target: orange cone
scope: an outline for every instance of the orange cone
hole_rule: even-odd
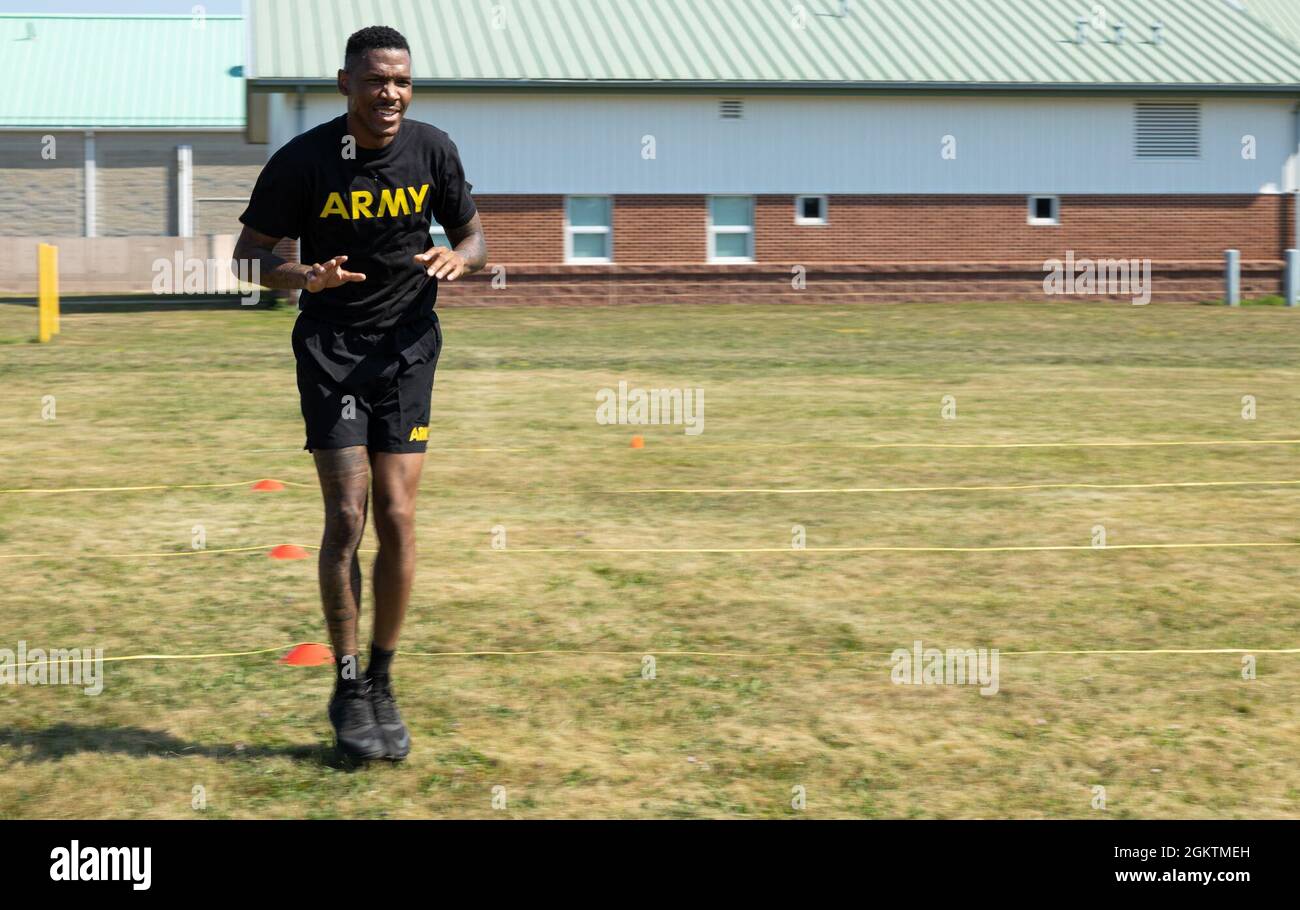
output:
[[[645,445],[645,442],[643,437],[639,435],[634,435],[631,440],[631,448],[636,449],[643,449]]]
[[[295,646],[280,660],[281,663],[296,666],[320,666],[334,663],[332,651],[328,646],[316,643],[303,643]]]
[[[254,491],[278,492],[284,490],[284,484],[274,479],[263,479],[253,484],[251,488]]]
[[[270,558],[278,560],[288,560],[305,559],[308,555],[307,551],[303,548],[296,545],[287,544],[277,546],[272,549],[269,554]]]

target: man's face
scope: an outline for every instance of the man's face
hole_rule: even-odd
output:
[[[394,49],[368,50],[351,71],[339,71],[339,90],[349,98],[348,107],[354,121],[378,138],[392,138],[397,134],[404,115],[410,104],[413,92],[410,68],[410,56],[407,51]]]

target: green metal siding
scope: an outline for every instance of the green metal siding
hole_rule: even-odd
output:
[[[965,88],[1220,88],[1254,90],[1300,88],[1300,64],[1290,43],[1264,24],[1221,0],[1106,0],[1109,24],[1124,20],[1127,40],[1121,45],[1089,26],[1087,44],[1073,44],[1076,18],[1097,5],[1076,0],[849,0],[847,16],[838,17],[839,0],[804,0],[806,28],[796,28],[790,0],[424,0],[251,0],[253,79],[259,83],[333,81],[348,34],[366,25],[385,24],[400,29],[412,44],[414,74],[423,84],[592,85],[677,86],[715,84],[762,87]],[[1164,43],[1151,43],[1151,23],[1164,22]],[[493,8],[503,11],[505,27],[494,27]]]
[[[1257,18],[1273,27],[1281,34],[1296,43],[1300,45],[1300,0],[1244,0],[1247,10]]]
[[[207,16],[200,26],[189,17],[40,15],[0,14],[0,83],[7,87],[0,102],[0,127],[50,129],[115,128],[241,128],[244,124],[244,84],[242,73],[245,39],[243,18]]]

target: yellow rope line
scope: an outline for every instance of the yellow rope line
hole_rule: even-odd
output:
[[[538,656],[555,655],[604,656],[636,657],[643,656],[693,656],[750,659],[776,659],[792,657],[831,658],[845,656],[879,656],[893,653],[880,651],[851,651],[741,652],[727,651],[646,649],[637,651],[614,651],[579,649],[542,649],[538,650],[438,652],[397,652],[403,656],[414,657]],[[1073,655],[1178,655],[1235,654],[1300,654],[1300,648],[1277,649],[1218,648],[1214,649],[1164,649],[999,651],[1000,655],[1014,656]]]
[[[1067,442],[1019,443],[835,443],[831,442],[777,443],[754,442],[734,445],[692,444],[689,448],[706,449],[802,448],[810,447],[878,449],[999,449],[1123,447],[1300,445],[1300,439],[1277,439],[1273,440],[1195,440],[1171,441]],[[56,488],[18,488],[0,489],[0,494],[49,494],[146,491],[176,489],[193,489],[250,486],[257,481],[239,481],[222,483],[166,484],[108,487]],[[478,448],[440,449],[436,451],[497,452],[521,452],[534,450],[526,447],[482,447]],[[826,492],[893,492],[889,490],[864,489]],[[279,481],[287,486],[310,487],[310,483]],[[620,492],[698,492],[692,491],[629,490]],[[674,455],[682,450],[673,447]],[[1295,483],[1294,480],[1276,483]]]
[[[279,544],[228,548],[208,548],[193,550],[162,552],[139,552],[119,553],[77,554],[70,556],[66,554],[0,554],[0,559],[53,559],[57,560],[74,559],[152,558],[198,556],[197,555],[253,552],[273,550]],[[320,550],[320,545],[292,544],[306,550]],[[357,553],[372,554],[379,552],[375,549],[359,548]]]
[[[969,553],[1185,549],[1246,548],[1285,548],[1300,547],[1300,542],[1200,542],[1194,543],[1119,544],[1094,547],[1090,545],[1039,545],[976,547],[880,546],[713,548],[598,548],[577,547],[537,548],[511,547],[490,552],[537,553],[648,554],[706,554],[811,553],[926,552]],[[52,560],[185,557],[201,555],[252,552],[270,550],[279,545],[256,546],[163,552],[48,554],[0,554],[0,559]],[[319,545],[296,545],[306,550],[320,550]],[[378,550],[362,548],[358,553],[373,554]]]
[[[666,650],[649,648],[638,650],[555,649],[417,652],[401,650],[397,652],[400,656],[423,658],[558,656],[604,656],[638,658],[646,656],[665,657],[706,657],[734,659],[779,660],[789,658],[835,659],[847,656],[864,657],[892,655],[890,651],[841,651],[750,652],[736,651],[686,650]],[[999,651],[999,656],[1110,656],[1133,655],[1201,655],[1224,654],[1281,655],[1300,654],[1300,648],[1253,649],[1249,648],[1206,648],[1202,649],[1102,649]],[[314,642],[245,651],[198,654],[146,654],[99,657],[101,663],[150,660],[165,661],[182,661],[231,658],[281,652],[306,644],[329,646]],[[79,660],[55,661],[60,664],[93,663],[96,658],[83,658]],[[11,665],[14,670],[50,662],[28,662]]]
[[[1085,545],[1001,546],[991,547],[862,546],[858,547],[821,547],[705,548],[528,548],[511,547],[495,552],[550,553],[586,553],[609,554],[618,553],[669,554],[673,553],[706,554],[792,553],[809,552],[834,553],[885,552],[1022,552],[1055,551],[1181,549],[1300,547],[1300,542],[1205,542],[1198,543],[1138,544],[1095,546]]]
[[[1173,655],[1238,654],[1273,654],[1277,655],[1300,654],[1300,648],[1276,649],[1217,648],[1219,649],[1139,649],[1117,650],[1045,650],[1023,651],[999,651],[1000,654],[1015,656],[1061,655],[1065,656],[1082,655]]]
[[[511,547],[490,552],[542,553],[641,554],[699,554],[818,553],[919,552],[970,553],[1128,550],[1244,548],[1285,548],[1300,547],[1300,542],[1200,542],[1190,543],[1120,544],[1094,547],[1090,545],[1034,545],[982,547],[896,546],[708,548],[596,548],[579,547],[535,548]],[[240,553],[270,550],[279,545],[260,545],[246,547],[205,549],[165,552],[96,553],[60,554],[0,554],[0,559],[52,560],[185,557],[212,554]],[[307,550],[320,550],[319,545],[295,545]],[[358,553],[373,554],[378,550],[362,548]]]
[[[1280,439],[1276,440],[1218,440],[1083,442],[1002,443],[841,443],[832,442],[772,443],[754,442],[734,445],[722,444],[693,443],[688,448],[713,449],[756,448],[804,448],[809,447],[883,449],[910,448],[923,449],[998,449],[1053,448],[1128,447],[1184,446],[1287,445],[1300,445],[1300,439]],[[673,448],[673,454],[680,454],[681,449]],[[640,451],[649,452],[656,450],[648,448]]]
[[[571,495],[586,492],[592,495],[657,494],[690,494],[713,495],[754,494],[794,495],[867,493],[874,494],[950,492],[1002,492],[1057,489],[1124,489],[1199,488],[1245,486],[1283,486],[1300,485],[1300,480],[1286,480],[1122,483],[1057,482],[1029,484],[887,487],[809,488],[637,488],[589,491],[571,490],[547,492]],[[133,486],[129,487],[46,488],[0,489],[0,494],[49,494],[150,491],[177,489],[225,488],[250,486],[256,481],[223,483]],[[277,481],[287,486],[307,488],[313,484],[289,481]],[[482,492],[503,492],[496,489]]]
[[[37,665],[53,663],[59,664],[93,663],[97,661],[103,663],[148,660],[194,660],[224,658],[258,655],[282,651],[295,647],[292,645],[246,651],[184,655],[150,654],[111,656],[99,658],[82,658],[78,660],[64,660],[28,662],[12,665],[16,669]]]
[[[36,488],[0,489],[0,494],[51,494],[107,492],[127,492],[182,489],[223,488],[246,486],[251,486],[259,481],[239,481],[235,482],[187,484],[165,484],[115,487],[52,488],[40,489]],[[287,486],[306,487],[311,484],[289,481],[277,481]]]
[[[96,553],[60,554],[0,554],[0,559],[53,559],[57,560],[78,559],[150,558],[182,557],[212,554],[252,552],[272,549],[276,545],[262,545],[245,547],[201,549],[165,552]],[[304,547],[304,549],[319,549],[319,547]]]
[[[1237,481],[1126,483],[1107,484],[1062,482],[1031,484],[946,486],[818,488],[651,488],[627,489],[608,491],[615,494],[694,494],[717,495],[742,494],[821,494],[967,492],[1013,491],[1059,489],[1134,489],[1298,485],[1300,480],[1278,480],[1246,481]]]
[[[710,495],[758,494],[782,495],[927,493],[938,492],[1004,492],[1058,489],[1123,489],[1202,488],[1248,486],[1300,486],[1300,479],[1283,480],[1123,483],[1058,482],[1027,484],[894,487],[801,488],[634,488],[603,491],[584,491],[594,495],[657,494],[687,494]],[[226,488],[252,485],[256,481],[223,483],[116,487],[0,489],[0,494],[45,494],[148,491],[176,489]],[[290,481],[277,481],[283,485],[307,488],[312,484]],[[565,495],[585,492],[578,490],[560,491]]]

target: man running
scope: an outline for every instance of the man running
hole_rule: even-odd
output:
[[[336,680],[328,711],[339,751],[346,759],[406,758],[411,742],[393,696],[389,675],[412,585],[415,565],[414,506],[427,443],[432,383],[443,339],[434,307],[439,279],[453,281],[485,266],[486,243],[456,146],[444,131],[405,117],[413,96],[409,45],[397,30],[376,25],[350,35],[336,85],[347,100],[346,113],[291,140],[271,157],[255,184],[234,256],[238,260],[260,260],[262,281],[268,288],[304,290],[292,340],[308,449],[314,457],[325,505],[325,525],[319,560],[319,581],[325,618],[336,659]],[[369,509],[372,478],[374,515],[379,547],[373,570],[374,622],[369,662],[364,675],[358,673],[358,631],[362,586],[358,551]],[[301,264],[288,262],[272,251],[281,237],[301,238]],[[452,248],[429,247],[431,222],[442,224]]]

